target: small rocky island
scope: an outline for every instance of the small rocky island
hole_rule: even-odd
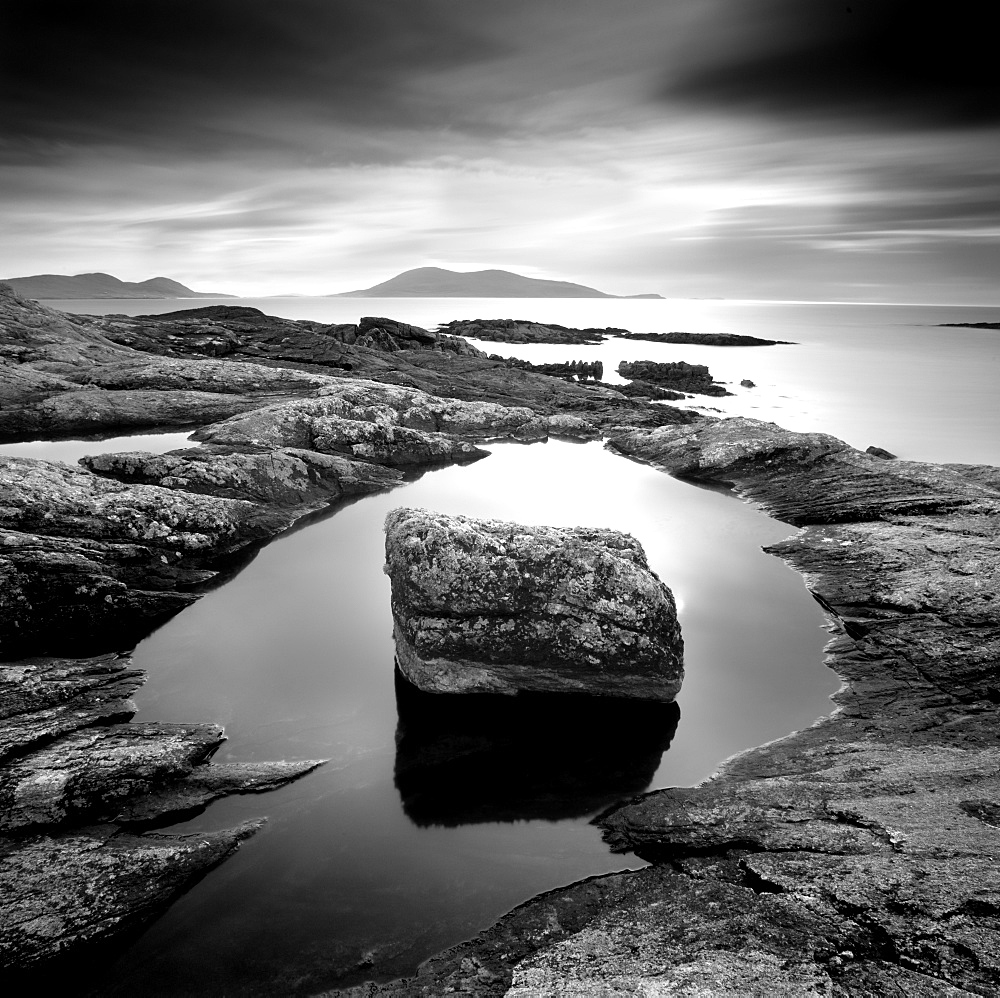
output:
[[[613,452],[687,479],[731,487],[794,528],[793,536],[767,549],[796,568],[829,617],[827,663],[842,679],[834,713],[814,726],[730,759],[715,778],[698,787],[664,789],[612,804],[598,820],[609,846],[647,859],[644,869],[597,876],[526,901],[485,931],[424,962],[413,978],[395,981],[373,963],[372,983],[345,993],[369,996],[663,993],[984,996],[1000,993],[1000,749],[997,744],[1000,643],[1000,469],[928,464],[864,453],[824,433],[793,433],[753,419],[717,419],[624,395],[607,386],[511,368],[457,339],[375,316],[347,326],[279,319],[253,309],[217,307],[163,317],[69,316],[0,289],[0,440],[171,427],[196,428],[202,446],[160,455],[141,453],[93,458],[80,468],[27,459],[0,458],[0,750],[0,952],[5,972],[31,975],[65,953],[87,951],[135,930],[233,851],[255,824],[186,837],[164,827],[222,794],[262,790],[307,773],[317,759],[230,768],[209,761],[223,734],[216,725],[136,725],[129,697],[144,677],[118,652],[239,566],[240,559],[303,515],[343,496],[391,487],[417,468],[481,459],[483,441],[602,437]],[[421,794],[416,764],[399,774],[413,810],[438,821],[439,805]]]
[[[665,333],[638,333],[621,331],[614,334],[621,339],[671,344],[681,344],[728,347],[747,347],[785,345],[796,345],[790,341],[774,340],[743,334],[715,333],[692,333],[680,331],[673,331]]]
[[[618,364],[618,374],[641,386],[650,385],[663,389],[719,397],[730,395],[724,386],[714,381],[707,366],[699,364],[690,364],[683,361],[662,363],[645,360],[631,362],[623,361]]]
[[[386,572],[390,578],[398,665],[404,677],[421,690],[438,693],[479,692],[511,694],[521,691],[558,692],[670,701],[678,694],[683,674],[683,646],[672,593],[649,568],[641,545],[632,536],[608,529],[538,527],[397,508],[386,519]]]
[[[447,334],[486,341],[527,344],[532,343],[543,343],[573,345],[590,345],[602,342],[610,336],[619,336],[627,331],[613,327],[601,328],[574,328],[552,323],[542,323],[518,319],[473,319],[469,320],[455,320],[439,325],[438,331]]]

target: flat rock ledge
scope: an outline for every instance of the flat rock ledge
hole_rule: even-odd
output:
[[[766,549],[797,568],[830,617],[827,663],[843,679],[834,714],[808,728],[730,759],[714,778],[697,787],[662,789],[617,805],[596,820],[613,851],[633,851],[653,864],[645,869],[597,877],[533,898],[476,937],[424,962],[414,978],[350,989],[351,996],[510,996],[661,994],[726,996],[823,995],[840,998],[1000,995],[1000,749],[997,738],[1000,697],[1000,469],[881,460],[823,434],[796,434],[756,420],[705,420],[695,426],[624,434],[610,442],[616,451],[695,480],[732,483],[738,492],[802,527],[794,537]]]
[[[649,568],[640,543],[627,534],[605,529],[539,527],[398,508],[386,518],[386,572],[390,578],[398,666],[405,677],[422,691],[439,693],[482,692],[512,694],[522,691],[566,692],[671,701],[681,686],[683,646],[672,593]]]

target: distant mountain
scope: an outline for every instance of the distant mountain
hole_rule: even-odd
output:
[[[24,297],[34,299],[100,299],[104,298],[143,299],[200,298],[207,297],[235,297],[230,295],[194,291],[171,279],[160,277],[137,283],[122,281],[105,273],[90,273],[71,276],[50,274],[2,279]]]
[[[384,282],[366,289],[336,294],[328,297],[386,298],[393,297],[545,298],[661,298],[656,294],[625,296],[611,295],[589,287],[568,282],[534,279],[497,269],[469,272],[457,272],[435,267],[423,267],[406,271]]]

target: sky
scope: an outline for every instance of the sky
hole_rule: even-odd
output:
[[[1000,83],[987,4],[914,0],[313,0],[9,0],[0,37],[0,276],[103,271],[132,282],[165,275],[197,289],[246,295],[323,294],[365,288],[412,267],[436,266],[465,271],[500,267],[528,276],[584,283],[618,295],[1000,304]]]

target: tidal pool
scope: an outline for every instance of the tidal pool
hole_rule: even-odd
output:
[[[100,995],[293,995],[411,971],[427,956],[474,933],[536,893],[598,873],[643,865],[633,856],[612,856],[589,819],[611,802],[652,787],[692,784],[709,776],[727,756],[807,725],[828,711],[837,679],[821,665],[825,618],[796,573],[759,549],[793,531],[724,493],[691,486],[612,454],[598,445],[551,441],[541,445],[498,444],[484,461],[430,472],[403,487],[330,509],[265,546],[241,573],[150,635],[134,652],[150,679],[138,695],[140,720],[221,722],[229,738],[216,758],[228,760],[330,758],[324,768],[275,793],[223,800],[180,829],[208,830],[267,814],[268,824],[233,857],[184,896],[90,986]],[[444,708],[396,684],[382,523],[388,510],[403,505],[531,523],[605,526],[628,531],[643,543],[651,565],[677,597],[685,642],[686,678],[676,706],[533,701],[465,711]]]

